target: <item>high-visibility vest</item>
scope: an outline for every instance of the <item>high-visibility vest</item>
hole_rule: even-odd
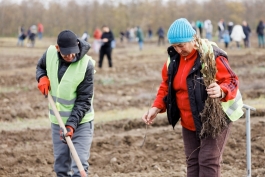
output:
[[[233,99],[226,102],[221,102],[221,105],[223,110],[229,118],[231,121],[235,121],[239,119],[244,113],[242,109],[243,107],[243,102],[241,94],[238,88],[237,92],[236,97]],[[170,57],[168,57],[167,64],[167,69],[169,65],[171,60],[170,61]],[[204,66],[204,64],[202,64],[202,69]]]
[[[46,55],[46,68],[48,77],[50,81],[50,86],[51,88],[50,93],[53,99],[61,117],[64,123],[65,124],[70,116],[76,100],[77,95],[76,90],[78,86],[84,79],[87,68],[88,62],[92,62],[95,67],[95,61],[90,57],[85,54],[83,58],[76,62],[71,63],[65,72],[61,79],[59,84],[58,77],[58,68],[59,62],[58,53],[55,46],[51,45],[48,49]],[[80,123],[81,124],[90,121],[94,119],[93,98],[92,96],[91,102],[91,106],[88,112],[86,112]],[[49,107],[49,118],[52,123],[59,124],[52,109],[50,104]]]

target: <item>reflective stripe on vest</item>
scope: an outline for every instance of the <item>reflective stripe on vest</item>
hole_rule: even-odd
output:
[[[60,116],[63,117],[69,117],[71,115],[71,111],[59,111]],[[50,109],[49,112],[51,115],[55,116],[55,115],[54,111]],[[89,113],[92,112],[93,109],[88,109],[90,110],[85,113],[87,114]]]
[[[71,100],[67,100],[60,98],[58,98],[54,96],[52,96],[52,97],[55,103],[56,101],[61,104],[70,105],[75,103],[76,98],[74,98]]]
[[[238,88],[237,93],[236,97],[232,100],[228,100],[227,102],[221,102],[222,108],[231,121],[235,121],[239,119],[244,113],[242,109],[243,107],[243,102],[241,94]]]
[[[58,70],[59,64],[58,53],[55,46],[50,46],[47,51],[46,56],[46,66],[47,74],[50,80],[51,88],[50,92],[61,117],[65,124],[70,115],[71,117],[72,110],[74,106],[76,98],[76,90],[78,86],[84,79],[87,68],[88,63],[91,62],[95,67],[95,61],[90,57],[86,55],[78,61],[70,64],[61,79],[60,83],[58,83]],[[88,122],[94,119],[93,100],[92,96],[91,102],[91,106],[89,110],[85,114],[80,123]],[[55,124],[59,124],[50,105],[49,108],[49,117],[51,122]]]
[[[235,121],[239,119],[244,113],[242,109],[243,107],[243,102],[241,94],[238,88],[237,93],[237,94],[235,98],[226,102],[221,102],[222,107],[223,111],[224,111],[231,121]],[[167,69],[169,65],[171,60],[170,61],[170,57],[168,57],[167,64]],[[204,67],[203,63],[202,66],[203,67]]]

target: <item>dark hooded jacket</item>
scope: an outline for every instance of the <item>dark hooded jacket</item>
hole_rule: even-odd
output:
[[[260,21],[258,25],[256,30],[257,34],[263,36],[264,34],[264,25],[262,21]]]
[[[71,114],[66,123],[66,125],[68,125],[76,129],[87,111],[92,108],[91,101],[92,101],[93,91],[94,69],[94,67],[92,61],[89,61],[85,75],[84,79],[78,86],[76,90],[77,94],[77,97]],[[36,78],[38,82],[42,76],[47,76],[46,63],[46,56],[47,50],[40,59],[39,59],[36,70]],[[62,58],[59,52],[58,53],[58,60],[59,64],[58,73],[58,82],[60,83],[61,79],[63,76],[65,72],[72,62],[67,62]],[[89,43],[83,40],[79,39],[78,38],[79,44],[80,53],[76,54],[76,58],[72,61],[76,62],[83,58],[84,55],[89,51],[90,47]]]
[[[113,34],[111,30],[108,31],[110,32],[103,32],[102,37],[101,35],[101,39],[107,38],[108,40],[108,42],[103,42],[101,48],[111,48],[111,43],[114,39],[114,38]]]

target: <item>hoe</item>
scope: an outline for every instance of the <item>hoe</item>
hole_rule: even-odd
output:
[[[81,177],[85,177],[87,176],[85,171],[82,165],[77,153],[73,144],[70,137],[66,136],[68,137],[65,137],[66,141],[68,145],[74,160],[75,160],[76,163],[81,175]],[[50,94],[49,92],[48,94],[48,98],[49,102],[51,105],[55,115],[58,121],[60,128],[62,128],[65,135],[67,132],[67,131],[60,115]]]

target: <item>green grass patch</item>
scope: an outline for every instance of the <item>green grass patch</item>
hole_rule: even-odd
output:
[[[27,87],[0,87],[0,93],[9,93],[21,91],[27,91],[30,89]]]
[[[1,121],[0,124],[0,132],[3,131],[15,131],[24,130],[28,128],[33,129],[40,129],[49,128],[50,126],[50,122],[48,118],[34,119],[24,119],[18,118],[13,121],[14,122]]]
[[[9,93],[14,92],[18,89],[17,88],[13,87],[1,87],[0,89],[0,93]]]
[[[245,99],[243,100],[244,104],[248,105],[257,109],[265,109],[264,104],[265,106],[265,97],[259,97],[261,98],[251,99]]]
[[[131,108],[123,110],[112,110],[104,112],[95,112],[95,124],[102,124],[106,123],[110,121],[126,119],[126,120],[131,119],[141,119],[142,115],[149,109],[147,107],[142,109],[135,108]],[[11,122],[3,121],[0,122],[0,132],[3,131],[15,131],[24,130],[28,128],[33,129],[45,129],[50,128],[50,122],[48,116],[47,118],[29,119],[24,119],[18,118]]]

